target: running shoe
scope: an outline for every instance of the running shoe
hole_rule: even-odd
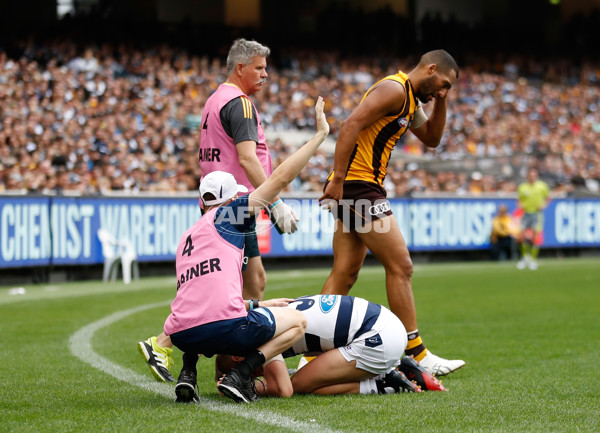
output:
[[[424,391],[446,391],[446,389],[437,378],[436,378],[419,364],[413,357],[405,356],[402,360],[399,368],[410,381],[415,381],[418,386]]]
[[[404,373],[395,369],[389,372],[379,379],[375,379],[377,389],[379,394],[403,393],[412,392],[423,392],[415,382],[408,380]]]
[[[419,363],[422,367],[430,373],[437,376],[443,376],[453,372],[459,369],[465,365],[465,362],[462,360],[448,360],[435,355],[429,351],[428,351],[426,355]]]
[[[138,342],[138,349],[140,353],[146,361],[153,375],[158,381],[167,382],[173,382],[175,381],[169,370],[173,363],[171,355],[173,351],[171,348],[160,347],[157,342],[157,337],[155,336],[143,341]]]
[[[218,386],[218,390],[228,397],[232,399],[236,402],[243,402],[248,403],[259,400],[253,385],[253,379],[250,377],[243,377],[237,369],[232,369],[222,380]]]
[[[197,376],[196,372],[189,370],[181,370],[177,383],[175,387],[176,401],[178,403],[185,403],[198,402],[199,398],[196,392],[197,386]]]

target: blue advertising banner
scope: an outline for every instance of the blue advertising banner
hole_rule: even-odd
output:
[[[102,249],[97,234],[99,228],[106,228],[116,239],[127,239],[132,243],[140,261],[164,261],[173,260],[180,237],[186,229],[196,221],[200,215],[197,199],[139,198],[37,197],[0,197],[0,267],[15,267],[45,265],[69,265],[103,263]]]
[[[197,198],[126,198],[2,196],[0,200],[0,268],[34,266],[92,264],[103,262],[102,248],[97,233],[99,228],[106,228],[116,239],[127,239],[133,246],[141,262],[173,260],[180,237],[200,216]],[[489,238],[492,220],[500,204],[505,204],[518,220],[515,199],[445,198],[402,198],[389,201],[410,251],[475,250],[489,248]],[[260,248],[264,257],[320,255],[332,254],[334,218],[311,199],[285,199],[286,203],[293,207],[300,219],[299,230],[291,235],[279,235],[265,216],[261,217],[257,228]],[[600,247],[600,199],[558,199],[551,201],[544,213],[544,234],[542,247]]]

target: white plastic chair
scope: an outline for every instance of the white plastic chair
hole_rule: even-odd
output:
[[[107,282],[110,277],[111,282],[116,280],[118,270],[117,266],[118,262],[121,262],[123,280],[125,284],[131,283],[132,269],[134,279],[139,279],[139,267],[137,259],[137,255],[131,243],[127,240],[117,240],[107,229],[100,228],[97,233],[102,246],[102,250],[104,258],[103,281]]]

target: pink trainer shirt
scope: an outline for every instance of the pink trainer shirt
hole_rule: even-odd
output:
[[[225,131],[221,123],[220,114],[224,106],[232,100],[238,97],[245,98],[248,102],[248,115],[252,116],[250,105],[257,116],[258,140],[256,154],[267,176],[270,176],[272,171],[270,154],[266,144],[266,140],[258,112],[248,97],[237,86],[223,82],[208,99],[203,110],[199,151],[200,155],[199,164],[203,175],[219,170],[230,173],[234,176],[238,183],[247,187],[250,193],[255,189],[248,179],[245,172],[239,163],[239,159],[235,144],[230,136]]]
[[[207,213],[183,234],[176,252],[177,294],[171,306],[172,312],[165,321],[164,332],[168,335],[210,322],[245,317],[247,313],[242,296],[242,278],[241,269],[243,257],[243,249],[235,246],[226,240],[218,233],[214,223],[215,214],[218,208],[214,208]]]

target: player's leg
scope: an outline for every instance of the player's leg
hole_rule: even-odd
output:
[[[538,221],[538,214],[534,213],[525,213],[523,216],[521,221],[523,230],[521,248],[522,258],[517,265],[519,269],[523,269],[524,267],[529,266],[533,262],[532,256],[536,233],[535,232]]]
[[[412,278],[413,267],[409,252],[394,215],[390,215],[384,218],[376,220],[359,233],[360,238],[377,259],[382,263],[386,272],[386,290],[390,309],[402,322],[407,332],[408,342],[405,353],[409,356],[413,356],[431,373],[439,375],[445,375],[465,365],[463,360],[448,360],[437,356],[428,351],[421,338],[418,331],[416,311],[412,289]]]
[[[528,265],[531,270],[535,270],[538,268],[537,259],[539,253],[541,241],[541,237],[543,229],[543,215],[540,211],[540,213],[535,214],[535,225],[533,225],[533,230],[531,244],[531,259]]]
[[[381,394],[405,392],[421,392],[416,384],[408,380],[404,374],[394,369],[385,374],[378,375],[356,367],[356,361],[348,361],[344,359],[338,350],[331,350],[319,356],[306,366],[307,369],[292,376],[292,385],[295,393],[309,393],[321,395],[359,394]]]
[[[276,325],[275,332],[272,339],[257,349],[262,352],[266,359],[270,359],[286,350],[300,339],[306,330],[306,318],[302,312],[284,307],[271,307],[267,309],[272,313]]]
[[[321,294],[332,294],[347,295],[357,279],[359,272],[362,267],[367,252],[367,248],[357,235],[355,231],[350,231],[344,227],[341,221],[336,218],[335,225],[335,229],[333,237],[333,250],[334,260],[332,269],[322,289]],[[298,370],[304,367],[307,363],[312,361],[316,357],[307,355],[302,357],[298,365]]]
[[[252,402],[258,398],[253,387],[253,381],[252,376],[253,372],[271,358],[289,348],[302,337],[306,328],[306,318],[300,311],[279,307],[272,308],[260,308],[255,311],[256,318],[264,320],[261,315],[266,317],[270,325],[275,327],[272,338],[247,355],[245,359],[235,368],[230,371],[221,381],[218,386],[219,391],[238,402]]]
[[[298,310],[282,307],[257,308],[249,313],[247,325],[236,331],[235,335],[230,333],[226,344],[231,347],[217,347],[212,350],[219,353],[238,352],[250,352],[239,364],[237,368],[244,375],[250,375],[267,360],[272,358],[289,348],[303,336],[306,328],[306,316]]]
[[[527,261],[529,261],[531,254],[531,239],[532,235],[531,230],[530,228],[526,228],[524,236],[524,239],[521,245],[521,249],[522,257]]]
[[[333,246],[334,260],[332,270],[323,287],[321,294],[332,294],[347,295],[358,277],[359,272],[363,264],[367,251],[368,250],[355,231],[350,231],[346,230],[340,220],[336,220],[335,230],[333,237]]]
[[[374,221],[362,229],[358,235],[364,244],[382,264],[386,272],[386,291],[390,309],[402,322],[407,330],[417,329],[417,321],[411,281],[413,267],[409,252],[394,215],[390,215]]]
[[[185,403],[198,402],[199,400],[197,392],[198,387],[197,384],[197,370],[196,366],[199,357],[197,353],[191,352],[185,352],[183,355],[183,362],[182,369],[178,377],[177,383],[175,387],[176,402],[181,403]]]
[[[359,383],[361,380],[370,379],[376,376],[375,374],[356,368],[356,361],[349,362],[342,356],[338,350],[330,350],[317,357],[292,376],[292,382],[294,393],[334,394],[355,393],[359,393]]]

